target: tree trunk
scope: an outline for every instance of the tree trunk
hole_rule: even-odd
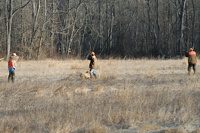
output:
[[[50,56],[53,56],[54,52],[54,35],[55,37],[54,30],[54,0],[52,0],[51,11],[52,16],[50,17],[52,17],[51,22],[51,30],[52,32],[50,34],[51,45]]]
[[[195,17],[196,13],[195,10],[196,12],[195,7],[194,0],[190,0],[192,1],[192,10],[193,14],[192,21],[192,47],[195,48],[195,19],[196,21]]]
[[[12,20],[13,16],[12,15],[13,9],[13,5],[12,0],[6,0],[7,13],[6,16],[7,14],[6,19],[6,26],[7,30],[6,35],[7,39],[6,40],[6,47],[7,45],[6,50],[6,54],[8,60],[10,53],[11,39],[11,34],[12,24]]]
[[[181,0],[180,2],[179,0],[180,9],[180,13],[179,18],[180,24],[179,28],[180,34],[180,40],[178,46],[178,52],[180,56],[182,52],[181,53],[182,49],[181,51],[184,41],[183,31],[184,29],[184,20],[185,12],[186,0]]]
[[[45,31],[45,26],[48,21],[47,20],[47,12],[46,3],[47,5],[46,0],[44,0],[44,17],[42,29],[40,35],[40,39],[38,48],[37,59],[41,58],[40,57],[41,51],[42,43],[44,39],[42,38],[44,38],[43,35]],[[41,0],[39,0],[39,1],[40,1]]]

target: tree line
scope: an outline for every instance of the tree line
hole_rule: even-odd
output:
[[[200,41],[200,5],[199,0],[0,0],[0,55],[8,57],[11,52],[15,52],[25,59],[39,59],[49,57],[72,57],[83,58],[93,50],[100,58],[115,57],[126,57],[130,58],[147,57],[174,57],[181,56],[185,50],[192,46],[198,53],[200,49],[199,45]]]

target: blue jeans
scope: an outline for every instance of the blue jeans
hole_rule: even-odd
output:
[[[90,75],[96,75],[96,73],[95,69],[90,69]]]
[[[9,83],[11,79],[13,83],[15,79],[15,68],[11,66],[12,67],[8,67],[9,72],[8,81]]]
[[[15,69],[15,67],[11,66],[9,66],[8,69],[9,73],[12,73]]]

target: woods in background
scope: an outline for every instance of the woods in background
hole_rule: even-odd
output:
[[[176,57],[182,55],[189,47],[193,47],[197,53],[200,49],[200,23],[200,5],[199,0],[5,0],[0,2],[0,52],[2,56],[8,55],[14,51],[20,55],[23,59],[39,59],[47,57],[70,57],[85,58],[88,52],[95,51],[99,58],[114,57],[126,57],[130,58],[145,57]]]

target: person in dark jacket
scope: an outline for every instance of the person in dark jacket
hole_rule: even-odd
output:
[[[188,57],[188,73],[190,76],[191,72],[191,68],[193,68],[194,74],[196,73],[196,69],[197,59],[196,52],[192,49],[194,48],[190,48],[188,52],[186,53],[186,57]]]
[[[94,52],[90,52],[92,53],[88,56],[88,60],[90,60],[89,69],[90,67],[90,76],[92,79],[93,75],[96,79],[97,77],[96,76],[96,72],[95,67],[96,69],[96,63],[97,59]]]

